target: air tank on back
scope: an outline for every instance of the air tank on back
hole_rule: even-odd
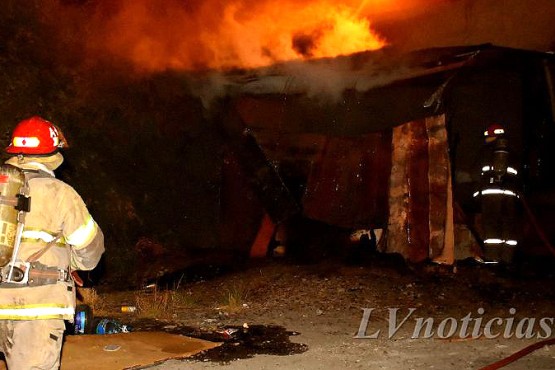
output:
[[[18,211],[15,207],[17,203],[17,196],[24,185],[25,179],[23,172],[16,167],[8,165],[2,165],[0,168],[0,267],[5,266],[10,260],[14,249],[17,225],[18,221]]]

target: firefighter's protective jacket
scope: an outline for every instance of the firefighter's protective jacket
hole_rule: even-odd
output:
[[[74,270],[91,270],[97,265],[104,250],[104,242],[103,233],[91,216],[83,200],[71,186],[54,177],[53,168],[58,167],[63,157],[58,153],[58,158],[54,163],[38,161],[18,161],[14,158],[6,162],[24,169],[29,188],[31,201],[31,211],[27,213],[18,256],[19,260],[26,261],[34,254],[44,252],[36,261],[50,269],[56,268],[61,272],[68,272]],[[17,320],[58,319],[73,320],[75,308],[75,286],[73,280],[60,272],[60,279],[48,280],[44,284],[32,285],[0,284],[0,319]],[[55,238],[60,239],[46,247]]]
[[[487,160],[482,167],[481,182],[481,189],[474,194],[475,198],[479,200],[481,205],[481,234],[483,241],[484,259],[490,262],[498,262],[511,263],[514,257],[516,248],[519,242],[520,236],[518,205],[519,191],[518,182],[518,172],[515,168],[510,166],[511,162],[510,153],[507,138],[500,137],[486,147],[490,151],[483,157]]]

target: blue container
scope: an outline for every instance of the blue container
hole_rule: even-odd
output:
[[[73,334],[79,335],[83,334],[87,334],[91,332],[92,322],[92,312],[91,308],[87,305],[78,305],[76,308],[73,326],[72,328]]]

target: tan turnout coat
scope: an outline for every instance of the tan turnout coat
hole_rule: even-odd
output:
[[[47,248],[43,255],[38,258],[38,262],[50,267],[75,270],[91,270],[97,265],[104,250],[104,243],[102,231],[91,216],[83,200],[71,186],[55,178],[52,171],[41,163],[37,162],[19,163],[14,160],[6,162],[31,171],[25,173],[30,188],[31,210],[26,214],[24,233],[17,258],[25,261],[36,252],[44,249],[48,242],[59,235],[59,241]],[[61,319],[73,321],[75,310],[75,287],[72,279],[44,285],[8,287],[4,284],[0,284],[0,320],[18,320]]]

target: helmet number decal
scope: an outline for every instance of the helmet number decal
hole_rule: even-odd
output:
[[[55,127],[51,126],[50,128],[49,126],[50,136],[51,137],[53,142],[53,146],[56,147],[59,145],[59,137],[57,129]]]

